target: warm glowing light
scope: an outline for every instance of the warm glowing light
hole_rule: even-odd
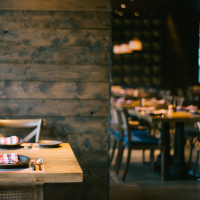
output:
[[[119,12],[117,13],[121,16],[123,16],[123,12]]]
[[[133,1],[135,0],[130,0]]]
[[[113,12],[117,13],[120,11],[116,10]]]
[[[128,44],[123,43],[123,44],[120,45],[121,51],[121,53],[132,53],[132,50],[130,49]]]
[[[113,53],[116,54],[121,54],[121,46],[119,45],[114,45],[113,48]]]
[[[129,41],[129,48],[133,51],[138,51],[142,50],[142,43],[139,39],[135,38],[133,40]]]
[[[121,4],[121,8],[126,8],[126,5],[125,4]]]
[[[134,12],[135,17],[136,16],[139,16],[139,13],[138,12]]]

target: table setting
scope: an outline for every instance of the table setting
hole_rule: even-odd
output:
[[[62,141],[49,140],[39,140],[35,143],[27,143],[16,136],[4,137],[1,134],[0,141],[0,151],[4,152],[5,151],[9,151],[12,153],[0,153],[0,173],[7,173],[12,172],[23,173],[28,171],[29,172],[45,172],[44,167],[44,163],[42,158],[37,158],[34,160],[27,156],[16,153],[16,151],[31,150],[38,150],[42,147],[43,148],[59,148],[62,143]]]

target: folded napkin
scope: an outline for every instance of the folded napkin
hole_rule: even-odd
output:
[[[10,137],[0,137],[0,144],[14,144],[19,143],[19,138],[16,136],[12,136]]]
[[[195,109],[197,109],[197,106],[192,105],[188,105],[190,106],[185,107],[186,110]]]
[[[123,98],[118,98],[116,101],[117,104],[124,104],[125,102],[125,98],[121,97]]]
[[[17,153],[11,153],[7,154],[0,154],[0,164],[15,164],[19,162]]]
[[[143,107],[135,106],[135,110],[138,111],[149,111],[152,110],[150,111],[155,110],[155,107]]]

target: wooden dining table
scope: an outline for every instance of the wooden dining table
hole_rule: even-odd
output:
[[[43,199],[43,185],[46,183],[66,183],[83,182],[83,172],[69,144],[67,143],[62,143],[59,147],[55,148],[49,147],[44,147],[40,146],[39,150],[11,150],[9,149],[0,151],[1,153],[5,154],[14,152],[19,155],[23,155],[31,158],[31,160],[35,160],[37,158],[42,158],[44,162],[44,172],[38,171],[31,172],[22,170],[22,172],[18,171],[6,171],[6,170],[2,172],[1,168],[0,175],[0,194],[2,188],[6,187],[6,189],[10,187],[12,188],[16,186],[28,186],[33,187],[33,184],[37,188],[41,186],[37,194],[40,197],[30,198],[31,199]]]
[[[162,141],[166,146],[165,161],[166,175],[166,179],[180,179],[187,178],[188,176],[188,172],[187,167],[185,162],[184,151],[185,140],[184,135],[184,124],[187,122],[196,123],[194,122],[200,121],[200,113],[199,115],[193,114],[187,111],[180,111],[164,114],[163,115],[151,116],[143,112],[139,112],[129,107],[128,112],[129,114],[144,120],[148,121],[148,122],[153,124],[154,123],[161,122],[162,124],[161,132],[162,136]],[[172,157],[170,154],[170,124],[171,122],[175,123],[175,128],[174,149],[174,154]]]

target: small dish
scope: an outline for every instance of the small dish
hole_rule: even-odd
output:
[[[0,150],[2,148],[6,148],[7,149],[19,147],[22,143],[18,143],[14,144],[0,144]]]
[[[18,155],[18,158],[19,162],[15,164],[0,164],[0,169],[4,169],[15,168],[19,168],[28,167],[28,164],[30,160],[30,157],[29,157],[22,155]]]
[[[52,140],[38,140],[38,142],[37,142],[40,146],[47,147],[57,147],[64,142],[60,141]]]

